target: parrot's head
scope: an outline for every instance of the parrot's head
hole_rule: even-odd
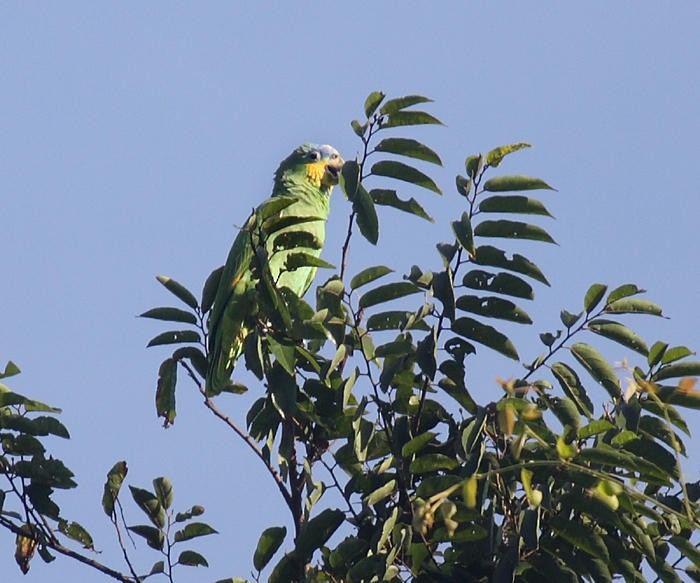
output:
[[[339,182],[340,173],[344,163],[343,159],[335,148],[329,145],[316,145],[307,143],[296,148],[281,164],[275,175],[277,181],[289,179],[306,181],[312,186],[327,194]]]

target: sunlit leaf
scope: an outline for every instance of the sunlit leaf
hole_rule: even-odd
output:
[[[88,531],[77,522],[67,522],[66,520],[60,519],[58,525],[58,530],[70,538],[82,544],[84,548],[94,550],[93,540]]]
[[[409,467],[409,471],[415,474],[427,473],[440,470],[452,470],[459,466],[459,461],[453,457],[438,453],[433,454],[426,454],[416,458],[412,461]]]
[[[403,457],[410,457],[422,449],[426,445],[431,442],[437,433],[429,431],[416,436],[407,442],[402,446],[401,453]]]
[[[442,193],[440,189],[430,177],[413,167],[398,161],[388,160],[380,161],[374,164],[371,169],[371,173],[376,176],[382,176],[404,181],[422,187],[442,195]]]
[[[165,510],[155,494],[147,490],[133,486],[129,486],[132,497],[141,510],[146,514],[151,521],[157,528],[161,529],[165,527],[167,516]]]
[[[676,347],[669,348],[664,352],[661,358],[662,364],[668,364],[695,354],[692,350],[684,346],[674,346]]]
[[[468,156],[465,161],[465,169],[469,177],[473,180],[475,180],[477,175],[483,167],[484,159],[481,154],[477,154]]]
[[[20,370],[14,362],[8,361],[5,366],[4,371],[0,372],[0,379],[7,378],[19,374]]]
[[[488,237],[509,238],[541,241],[551,243],[557,243],[545,230],[538,226],[522,222],[506,220],[487,220],[478,224],[474,230],[475,236]]]
[[[660,362],[668,347],[668,344],[658,341],[651,346],[647,359],[649,366],[651,367],[655,366]]]
[[[487,153],[486,159],[486,163],[493,167],[497,167],[506,155],[522,149],[531,147],[531,145],[527,143],[516,143],[498,147],[493,149]]]
[[[627,297],[645,292],[645,290],[639,288],[634,284],[624,284],[611,291],[608,295],[607,299],[607,303],[609,304],[616,301],[621,299]]]
[[[373,491],[365,497],[364,503],[370,506],[374,505],[392,495],[396,490],[396,480],[391,480],[387,482],[387,483]]]
[[[161,505],[167,510],[169,509],[172,504],[174,497],[174,490],[171,482],[168,478],[162,477],[158,477],[153,480],[154,491]]]

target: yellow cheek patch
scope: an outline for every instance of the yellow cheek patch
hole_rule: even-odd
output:
[[[306,176],[309,181],[313,183],[316,187],[320,187],[325,173],[326,165],[327,165],[326,161],[318,161],[306,165]]]

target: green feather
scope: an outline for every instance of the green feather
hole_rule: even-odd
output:
[[[290,242],[303,241],[303,252],[318,257],[325,238],[325,223],[330,210],[329,198],[344,160],[329,146],[317,146],[305,144],[296,149],[280,165],[275,175],[272,195],[257,208],[239,232],[228,255],[209,318],[209,367],[206,380],[207,394],[217,394],[226,387],[237,360],[243,352],[244,341],[254,325],[253,317],[255,309],[255,282],[251,270],[252,252],[251,233],[260,233],[264,239],[270,273],[279,288],[286,287],[301,297],[312,283],[316,270],[312,267],[301,267],[293,271],[283,271],[286,258],[296,250],[289,247]],[[327,167],[322,180],[318,181],[320,169]]]

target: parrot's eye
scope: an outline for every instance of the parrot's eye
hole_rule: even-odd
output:
[[[308,154],[308,158],[312,161],[316,162],[316,161],[320,160],[321,156],[321,154],[317,151],[313,151]]]

